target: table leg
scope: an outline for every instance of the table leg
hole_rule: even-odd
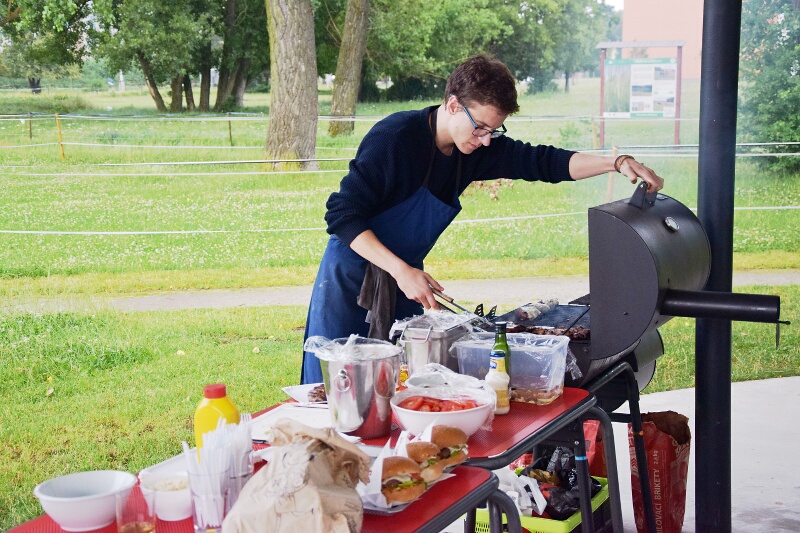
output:
[[[472,507],[466,514],[464,525],[464,533],[475,533],[476,527],[476,509]]]
[[[603,431],[603,436],[605,456],[607,469],[607,477],[609,493],[609,502],[611,515],[613,533],[623,533],[623,519],[622,517],[618,475],[615,446],[612,423],[606,412],[597,407],[593,407],[589,412],[592,417],[596,418],[600,421]]]
[[[503,529],[502,514],[505,514],[507,518],[507,531],[510,533],[522,533],[521,523],[518,509],[511,498],[504,492],[500,490],[496,490],[488,497],[488,505],[490,524],[490,533],[503,533]]]
[[[582,421],[578,420],[576,423],[577,427],[576,435],[580,437],[575,439],[574,444],[575,464],[578,477],[579,501],[581,516],[581,529],[582,533],[594,533],[594,523],[591,500],[591,481],[586,453],[585,442],[585,438]]]

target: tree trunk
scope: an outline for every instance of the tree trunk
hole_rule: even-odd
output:
[[[248,74],[250,66],[250,60],[242,58],[238,60],[235,83],[233,89],[234,105],[238,108],[245,106],[243,101],[247,83]]]
[[[172,113],[178,113],[182,111],[183,107],[183,82],[184,76],[180,75],[173,78],[171,82],[171,102],[169,110]]]
[[[569,89],[570,73],[569,71],[565,71],[564,73],[565,77],[565,93],[569,93]]]
[[[211,56],[212,52],[210,42],[202,48],[202,57],[199,68],[200,76],[200,102],[199,107],[200,111],[208,111],[210,108],[211,71]]]
[[[186,99],[187,111],[195,111],[195,105],[192,87],[191,80],[188,74],[183,77],[183,87]]]
[[[343,37],[338,57],[331,106],[331,115],[335,117],[344,116],[354,116],[359,92],[361,77],[361,72],[366,45],[369,10],[369,0],[348,0]],[[329,125],[328,131],[331,136],[346,135],[352,134],[354,129],[354,121],[332,120]]]
[[[219,78],[217,90],[217,94],[214,109],[216,111],[221,111],[224,107],[233,90],[234,85],[236,78],[236,63],[233,57],[234,50],[233,43],[233,37],[236,27],[236,10],[237,12],[236,0],[226,0],[225,4],[224,19],[224,29],[223,44],[220,62]]]
[[[270,116],[265,145],[266,157],[273,159],[314,159],[318,109],[317,78],[314,21],[310,0],[266,0],[271,61],[271,101]],[[278,165],[293,168],[318,169],[315,160],[296,164]]]
[[[138,51],[137,50],[136,55],[143,73],[148,90],[157,107],[158,112],[166,113],[167,109],[153,76],[152,69],[147,59],[142,52]]]
[[[200,70],[201,82],[199,111],[208,111],[210,108],[210,98],[211,76],[211,68],[207,65],[203,65]]]

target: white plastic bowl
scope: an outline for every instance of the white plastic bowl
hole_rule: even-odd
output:
[[[192,516],[192,501],[187,472],[171,473],[157,473],[141,472],[140,477],[140,487],[143,493],[156,491],[155,510],[156,517],[164,521],[179,521]]]
[[[117,494],[128,494],[137,481],[136,476],[127,472],[110,470],[73,473],[45,481],[34,488],[34,494],[39,500],[44,510],[62,529],[72,532],[88,531],[104,527],[114,522],[116,517],[115,504]]]
[[[458,427],[469,437],[484,425],[494,410],[494,404],[486,400],[486,391],[478,389],[456,389],[445,387],[434,387],[429,389],[421,388],[409,388],[395,395],[390,402],[396,422],[404,429],[415,435],[421,434],[428,425],[435,422],[436,425],[446,425]],[[398,406],[402,401],[412,396],[431,396],[437,398],[448,397],[446,396],[456,394],[473,398],[482,404],[475,408],[457,411],[435,412],[426,412],[407,409]]]

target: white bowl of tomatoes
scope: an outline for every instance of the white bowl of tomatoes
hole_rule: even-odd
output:
[[[413,387],[399,392],[391,400],[391,406],[395,420],[399,426],[414,435],[420,435],[429,424],[454,426],[461,429],[468,437],[485,425],[489,425],[494,411],[494,399],[488,391],[479,388],[455,387],[442,387],[420,388]]]

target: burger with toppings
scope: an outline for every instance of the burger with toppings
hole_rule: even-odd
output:
[[[445,467],[462,463],[468,458],[467,451],[467,436],[461,429],[451,426],[438,425],[432,428],[431,442],[439,448],[438,457]]]
[[[430,442],[422,441],[418,441],[407,444],[406,449],[409,458],[418,464],[421,469],[421,476],[428,484],[439,478],[446,466],[439,456],[440,451],[440,447]]]
[[[381,491],[388,504],[411,502],[423,494],[427,486],[421,475],[421,468],[417,463],[407,457],[396,456],[385,458],[383,462]]]

